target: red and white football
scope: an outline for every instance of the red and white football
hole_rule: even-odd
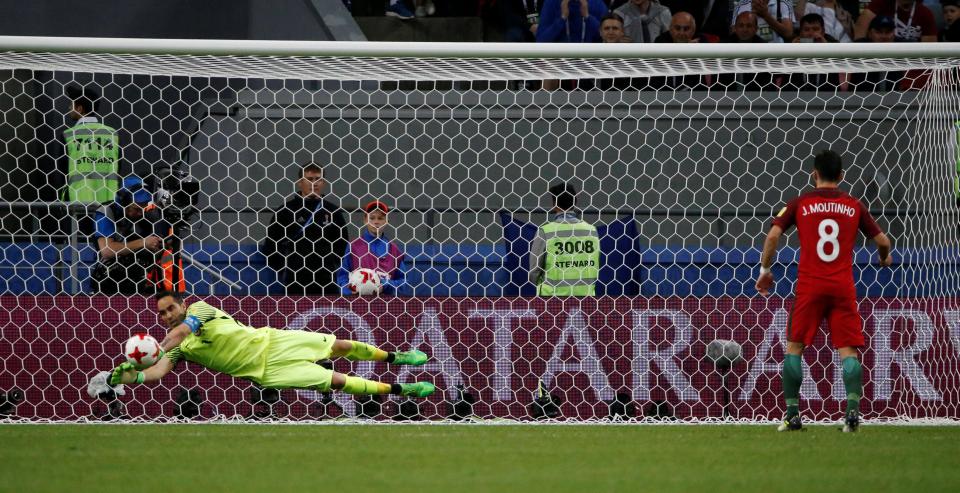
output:
[[[148,334],[136,334],[127,340],[124,351],[124,355],[127,361],[134,365],[136,368],[141,370],[149,367],[156,363],[160,357],[161,348],[157,340]]]
[[[349,287],[352,292],[361,295],[372,295],[380,293],[382,286],[382,282],[380,274],[376,270],[365,268],[359,268],[350,273],[349,280]]]

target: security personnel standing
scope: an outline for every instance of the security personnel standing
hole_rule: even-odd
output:
[[[120,153],[118,136],[116,130],[99,122],[93,115],[99,98],[98,94],[92,90],[71,86],[66,90],[73,103],[69,117],[77,121],[76,125],[64,131],[64,140],[68,164],[67,168],[65,200],[72,201],[108,203],[112,201],[119,188],[118,166]]]
[[[529,277],[530,281],[538,285],[538,296],[596,296],[595,284],[598,277],[600,262],[600,241],[595,226],[581,220],[573,210],[575,205],[577,190],[571,184],[561,183],[549,188],[554,200],[553,219],[540,227],[538,232],[531,245]]]
[[[341,296],[340,287],[336,281],[335,274],[341,266],[343,252],[348,248],[348,234],[345,213],[339,206],[325,199],[324,191],[326,184],[321,166],[317,163],[309,162],[302,166],[297,184],[298,193],[277,210],[269,225],[261,250],[268,261],[268,265],[277,271],[280,280],[285,283],[286,295],[316,295]]]
[[[95,215],[96,231],[94,235],[99,253],[99,261],[92,274],[91,287],[93,292],[104,294],[151,294],[157,290],[157,283],[165,277],[158,264],[159,256],[166,256],[162,237],[167,234],[169,228],[162,219],[160,212],[151,202],[152,195],[137,177],[130,177],[124,180],[124,187],[117,192],[115,200],[105,206]]]

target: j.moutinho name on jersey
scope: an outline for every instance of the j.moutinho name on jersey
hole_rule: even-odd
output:
[[[837,213],[851,217],[855,217],[856,211],[854,207],[842,203],[832,202],[817,202],[810,204],[806,204],[802,206],[802,216],[806,216],[810,214]]]

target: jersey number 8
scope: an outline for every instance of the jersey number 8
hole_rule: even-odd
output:
[[[820,259],[825,262],[832,262],[838,258],[840,251],[840,247],[838,239],[839,233],[839,226],[836,220],[832,219],[824,219],[819,224],[818,229],[819,239],[817,243],[817,253]],[[825,245],[830,245],[831,249],[829,255],[826,251]]]

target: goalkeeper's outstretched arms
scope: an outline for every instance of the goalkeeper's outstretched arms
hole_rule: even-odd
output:
[[[112,386],[120,384],[143,383],[152,383],[158,381],[172,370],[175,366],[174,358],[177,351],[165,355],[152,366],[142,371],[138,371],[131,363],[125,362],[113,369],[109,378],[109,384]]]

